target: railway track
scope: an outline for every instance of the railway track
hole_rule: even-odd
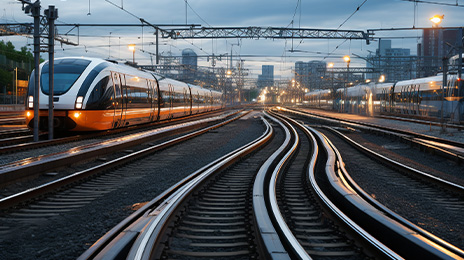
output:
[[[417,233],[423,234],[431,240],[452,251],[464,258],[464,251],[458,247],[463,248],[461,235],[463,231],[460,223],[464,223],[461,213],[464,208],[464,186],[438,178],[420,170],[415,169],[385,157],[355,142],[338,131],[331,129],[330,133],[326,133],[345,158],[344,162],[350,170],[350,178],[354,179],[365,191],[363,197],[369,200],[373,198],[392,210],[388,214],[401,215],[402,222]],[[344,145],[336,136],[349,143],[350,146]],[[375,169],[375,175],[372,177],[372,169]],[[390,185],[381,185],[386,183]]]
[[[464,187],[460,185],[436,177],[397,162],[366,148],[352,140],[336,130],[330,128],[330,132],[323,131],[341,152],[335,151],[338,157],[337,162],[340,166],[347,165],[348,171],[341,166],[336,175],[343,176],[342,181],[349,183],[349,187],[379,210],[383,211],[385,215],[399,223],[406,229],[416,233],[435,247],[444,248],[449,251],[450,255],[441,255],[440,258],[451,257],[464,258],[462,238],[460,239],[462,218],[458,212],[462,211],[464,204]],[[432,255],[434,251],[425,250],[424,257]],[[407,255],[404,251],[409,249],[401,249],[395,250],[403,255]],[[374,229],[368,229],[371,234],[380,233]],[[392,242],[384,242],[393,249]],[[338,141],[333,132],[344,141]],[[346,141],[356,148],[351,147],[343,142]],[[346,160],[341,159],[340,153],[344,156]],[[385,241],[383,237],[378,240]],[[352,177],[347,173],[351,173]],[[363,190],[360,186],[367,190]]]
[[[326,215],[317,210],[317,202],[296,201],[295,197],[303,194],[307,182],[301,183],[301,179],[305,176],[304,166],[307,162],[303,151],[298,159],[297,170],[290,168],[284,173],[279,172],[295,153],[295,148],[300,145],[298,137],[290,132],[287,127],[274,119],[274,125],[281,124],[281,130],[276,129],[275,137],[268,146],[212,176],[202,171],[195,173],[195,180],[182,187],[176,186],[176,191],[167,199],[155,207],[145,208],[136,219],[127,220],[110,231],[85,253],[79,259],[110,258],[144,259],[157,258],[195,259],[204,257],[226,259],[256,258],[265,259],[310,259],[308,254],[317,258],[336,257],[369,258],[365,253],[372,250],[382,258],[400,259],[396,254],[358,227],[356,231],[347,231],[357,233],[356,242],[346,237],[334,223],[338,221],[328,219]],[[296,217],[286,225],[278,205],[289,204],[281,211],[294,211],[292,215],[284,214],[287,218]],[[296,235],[302,240],[312,239],[312,241],[298,241],[287,226],[293,226]],[[283,191],[282,187],[295,188],[295,182],[299,182],[301,189]],[[278,184],[278,195],[271,193]],[[293,171],[298,175],[298,180],[292,179]],[[208,166],[219,169],[220,165]],[[230,159],[221,158],[222,163]],[[312,230],[319,235],[310,234]],[[366,247],[360,250],[359,245]],[[289,191],[288,195],[282,194]]]
[[[417,147],[422,150],[441,156],[447,159],[454,160],[459,164],[464,162],[464,143],[422,134],[404,130],[367,123],[331,117],[323,116],[308,112],[285,108],[280,108],[282,111],[290,113],[294,115],[302,116],[304,118],[311,118],[323,123],[337,126],[360,129],[367,132],[372,132],[380,135],[391,136],[404,140],[405,142]]]
[[[130,136],[100,143],[80,147],[76,147],[68,151],[61,153],[18,161],[7,165],[3,165],[0,169],[0,178],[3,184],[16,182],[21,179],[31,177],[56,170],[57,168],[71,165],[83,160],[88,164],[88,160],[95,158],[101,158],[93,168],[87,169],[77,173],[70,174],[60,179],[45,183],[37,187],[31,187],[26,191],[16,193],[0,199],[0,208],[7,208],[13,205],[38,196],[95,174],[119,164],[120,165],[129,161],[165,147],[196,136],[233,121],[244,115],[243,113],[226,120],[223,118],[215,118],[208,120],[201,120],[189,123],[180,124],[179,126],[149,131],[143,134],[136,134],[134,137]],[[152,139],[174,135],[195,130],[195,131],[184,136],[178,137],[170,141],[155,145],[151,143]],[[125,156],[117,155],[114,160],[107,162],[107,158],[102,156],[122,150],[130,155]],[[139,145],[138,151],[130,150],[123,150]],[[144,143],[148,143],[148,149],[146,145],[140,145]],[[58,173],[53,173],[53,175],[58,175]]]
[[[167,189],[117,225],[85,252],[79,259],[121,258],[140,259],[194,259],[199,258],[236,259],[368,259],[372,257],[383,259],[400,259],[414,256],[449,258],[461,258],[459,250],[437,238],[412,229],[399,221],[391,211],[372,200],[352,181],[343,166],[344,162],[337,150],[325,136],[313,129],[291,119],[274,114],[269,116],[266,131],[258,138],[200,168]],[[82,207],[91,207],[100,198],[117,191],[126,182],[144,180],[132,171],[142,172],[154,168],[146,163],[136,168],[132,162],[131,171],[111,171],[55,194],[14,212],[6,218],[22,218],[27,222],[32,211],[39,215],[33,219],[45,221]],[[0,229],[0,233],[9,231]]]
[[[31,132],[29,129],[22,129],[10,130],[5,133],[11,133],[5,136],[5,138],[0,140],[0,154],[15,153],[21,151],[53,146],[92,139],[113,138],[118,136],[122,136],[148,130],[153,128],[167,126],[202,118],[205,118],[224,113],[223,111],[218,112],[214,111],[212,112],[198,114],[191,116],[173,119],[166,121],[161,121],[140,125],[136,125],[129,127],[91,133],[78,134],[74,133],[56,133],[55,139],[51,140],[47,140],[48,137],[46,132],[41,134],[41,140],[37,142],[33,142]]]
[[[75,235],[70,233],[75,224],[82,227],[74,231],[85,236],[89,227],[100,229],[104,223],[76,223],[75,219],[91,219],[96,215],[101,215],[104,219],[113,217],[120,209],[109,208],[108,213],[103,214],[91,208],[96,207],[108,207],[107,204],[122,203],[119,201],[131,201],[135,199],[143,202],[143,194],[127,196],[122,195],[130,190],[132,194],[143,186],[148,184],[149,189],[165,189],[167,183],[175,184],[172,180],[182,172],[182,160],[186,158],[194,158],[194,161],[186,162],[184,167],[188,165],[189,167],[197,165],[203,161],[205,156],[216,156],[214,147],[195,156],[189,154],[196,147],[203,147],[201,142],[205,142],[205,138],[201,136],[190,141],[190,145],[178,143],[185,148],[179,150],[167,148],[160,154],[146,157],[142,160],[138,159],[132,163],[126,162],[124,167],[105,171],[87,181],[71,185],[60,191],[56,191],[24,206],[17,208],[12,208],[2,211],[0,218],[2,238],[2,247],[8,245],[10,241],[18,241],[16,236],[21,236],[38,229],[43,229],[48,225],[51,229],[43,233],[37,239],[29,240],[30,236],[25,235],[26,241],[18,242],[25,245],[25,251],[31,248],[30,243],[34,244],[36,240],[43,240],[49,234],[55,234],[54,237],[61,237],[56,232],[69,234],[60,246],[60,241],[49,241],[34,252],[51,250],[47,244],[55,244],[54,248],[70,247],[68,239],[80,239]],[[248,124],[248,120],[239,120],[240,123],[235,121],[226,126],[226,129],[236,129],[232,131],[205,129],[207,135],[216,140],[215,143],[228,149],[244,142],[249,137],[240,134]],[[71,226],[64,223],[65,227],[58,228],[64,217],[66,222],[74,222]],[[136,189],[124,187],[132,183],[144,183],[143,185],[137,184]],[[228,132],[229,137],[237,136],[230,141],[220,135]],[[46,259],[55,258],[61,258],[71,252],[61,252],[61,257],[46,257]],[[28,255],[21,256],[21,252],[16,252],[23,258],[41,258]],[[77,244],[73,247],[81,248],[84,244],[81,239],[81,245]],[[115,193],[120,193],[120,199],[114,199]],[[9,251],[11,257],[12,250],[7,250],[3,248],[1,253]],[[57,226],[57,230],[53,230],[52,223]],[[170,172],[162,171],[173,167]],[[149,179],[159,179],[156,183]],[[97,236],[87,241],[95,241]],[[31,230],[27,224],[34,226]],[[199,143],[195,139],[204,140]],[[156,184],[150,188],[150,183]],[[138,203],[131,202],[136,206]],[[83,218],[79,215],[88,216]],[[107,202],[102,204],[102,200]]]

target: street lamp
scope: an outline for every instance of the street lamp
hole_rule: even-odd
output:
[[[440,23],[441,23],[444,18],[444,15],[434,15],[431,19],[430,17],[430,21],[432,21],[436,28],[437,27],[438,27]]]
[[[381,83],[385,82],[385,76],[383,75],[382,74],[379,78],[379,82]]]
[[[344,60],[347,64],[347,76],[346,78],[348,84],[349,81],[349,69],[350,61],[350,57],[349,55],[345,55],[343,58]],[[346,85],[345,83],[344,90],[344,97],[343,112],[348,112],[344,110],[346,110],[347,94],[347,83]]]
[[[14,69],[15,73],[15,97],[16,101],[15,104],[18,104],[18,69],[17,67]]]
[[[133,64],[135,64],[135,46],[137,45],[133,44],[129,44],[128,47],[131,52],[132,50],[133,56]]]

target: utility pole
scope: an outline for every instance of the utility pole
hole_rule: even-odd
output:
[[[463,55],[462,57],[463,49],[463,28],[462,26],[459,30],[458,35],[458,45],[459,43],[458,50],[458,75],[457,75],[459,80],[458,83],[458,96],[461,97],[464,95],[464,91],[462,81],[462,71],[463,61],[462,63]],[[458,106],[459,111],[462,111],[462,106],[464,101],[461,99],[458,104],[459,108]],[[459,117],[458,118],[460,124],[462,120],[464,120],[461,115],[463,113],[459,113]]]
[[[40,63],[40,11],[41,7],[40,4],[40,0],[38,0],[33,3],[29,1],[22,0],[23,5],[23,9],[26,14],[32,13],[34,20],[34,60],[35,64],[34,83],[33,103],[34,109],[34,120],[33,124],[34,128],[33,133],[33,137],[34,141],[39,141],[39,96],[40,86],[39,88],[40,81],[39,77],[40,77],[39,69]],[[25,3],[28,6],[24,6]]]
[[[448,63],[448,59],[446,56],[442,58],[443,64],[443,74],[441,100],[441,121],[440,119],[441,127],[441,131],[442,133],[446,132],[446,129],[444,125],[444,105],[445,91],[445,87],[447,84],[447,73]]]
[[[18,69],[17,67],[14,69],[15,73],[15,101],[16,99],[15,103],[17,106],[18,102]]]
[[[54,37],[54,33],[55,29],[54,22],[58,17],[58,9],[55,9],[55,6],[49,6],[49,9],[45,10],[45,14],[48,20],[49,33],[48,37],[49,67],[49,99],[48,128],[48,132],[49,140],[52,140],[54,135],[54,100],[53,102],[54,94]]]
[[[156,65],[159,65],[159,59],[160,61],[159,56],[159,27],[155,27],[156,39]]]

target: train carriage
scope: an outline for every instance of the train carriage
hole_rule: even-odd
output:
[[[459,92],[459,84],[460,80],[456,74],[451,73],[447,75],[447,83],[443,89],[443,74],[430,77],[401,81],[394,83],[378,83],[362,84],[347,88],[341,88],[337,89],[334,95],[328,96],[329,90],[315,90],[305,95],[309,106],[326,109],[332,109],[330,106],[326,106],[320,105],[333,102],[333,109],[346,112],[369,115],[380,114],[401,115],[405,115],[430,119],[433,118],[437,119],[442,117],[449,122],[461,122],[464,118],[464,113],[463,96]]]
[[[213,109],[212,105],[205,109],[204,101],[211,95],[212,91],[160,76],[150,72],[139,70],[135,68],[96,58],[79,58],[72,57],[55,59],[54,74],[54,129],[69,131],[84,131],[105,130],[172,118],[185,116]],[[41,129],[47,129],[48,125],[49,71],[47,62],[40,64],[39,116]],[[34,71],[29,84],[26,108],[26,122],[29,127],[33,128],[34,108]],[[223,107],[222,101],[221,103],[213,108],[218,109]],[[202,96],[194,96],[198,93]],[[204,105],[194,104],[196,102]]]

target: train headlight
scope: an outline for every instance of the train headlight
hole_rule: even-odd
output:
[[[81,96],[77,97],[75,105],[76,110],[77,109],[82,109],[83,98],[84,97]]]
[[[81,113],[77,112],[74,113],[74,118],[77,118],[75,119],[79,118],[79,117]]]
[[[28,106],[31,110],[33,107],[33,96],[29,96],[28,99]]]
[[[26,114],[27,118],[30,118],[32,114],[30,111],[27,111]]]

